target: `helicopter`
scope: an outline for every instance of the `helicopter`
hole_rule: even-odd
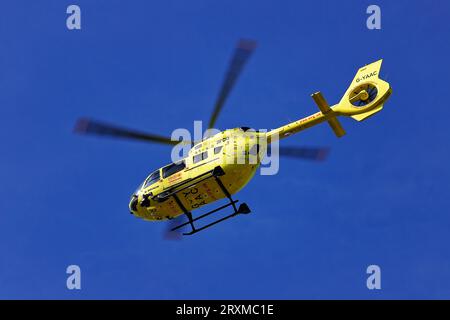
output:
[[[338,138],[346,134],[337,117],[347,116],[359,121],[363,121],[381,110],[392,91],[389,83],[379,78],[382,58],[359,69],[340,101],[331,107],[320,92],[311,94],[320,111],[296,121],[284,125],[269,131],[257,131],[247,127],[240,127],[217,132],[198,141],[186,142],[191,145],[186,157],[151,172],[131,196],[129,208],[131,214],[148,221],[171,220],[183,215],[188,220],[171,228],[172,232],[190,225],[190,230],[182,235],[192,235],[233,217],[252,212],[246,203],[238,204],[239,200],[234,199],[234,195],[250,181],[273,143],[326,121]],[[208,124],[208,130],[213,128],[229,94],[249,58],[256,47],[256,41],[243,39],[237,44]],[[75,125],[75,133],[92,134],[131,139],[174,146],[182,142],[160,135],[140,132],[86,118],[80,118]],[[326,155],[327,149],[321,148],[282,147],[278,149],[279,155],[319,160]],[[198,227],[198,221],[229,207],[233,208],[231,213],[214,221]],[[213,203],[224,198],[227,203],[194,217],[192,212],[202,207]]]

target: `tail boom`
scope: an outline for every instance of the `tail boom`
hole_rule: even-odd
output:
[[[379,78],[379,71],[381,67],[382,59],[359,69],[352,82],[339,103],[330,107],[320,92],[317,92],[311,95],[321,111],[304,118],[270,131],[266,135],[268,143],[278,140],[299,132],[323,122],[327,121],[337,137],[341,137],[345,135],[345,131],[337,119],[338,116],[348,116],[358,121],[362,121],[383,109],[383,105],[390,95],[392,91],[390,84]]]

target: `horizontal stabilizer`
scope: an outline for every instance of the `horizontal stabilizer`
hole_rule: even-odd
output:
[[[327,102],[321,93],[322,92],[317,92],[311,95],[313,99],[316,103],[323,115],[328,115],[326,114],[332,113],[332,109],[329,106]],[[340,123],[336,117],[333,117],[328,120],[328,122],[331,128],[337,137],[341,137],[345,135],[345,131]]]

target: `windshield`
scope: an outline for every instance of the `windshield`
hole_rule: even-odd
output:
[[[163,173],[163,178],[166,178],[182,170],[186,167],[184,160],[181,161],[176,163],[173,163],[167,166],[162,169]]]
[[[146,188],[156,182],[160,180],[160,173],[159,169],[150,174],[149,176],[145,182],[144,188]]]
[[[137,188],[133,194],[134,195],[138,195],[138,193],[141,189],[144,184],[144,182],[140,184]]]
[[[146,180],[140,184],[133,194],[136,195],[137,195],[142,188],[146,188],[156,182],[159,181],[160,177],[160,173],[159,169],[150,174]]]

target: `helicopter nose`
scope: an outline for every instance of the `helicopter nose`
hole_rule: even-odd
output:
[[[136,195],[133,195],[131,200],[130,201],[129,205],[130,213],[133,214],[136,212],[137,212],[137,208],[138,198]]]

